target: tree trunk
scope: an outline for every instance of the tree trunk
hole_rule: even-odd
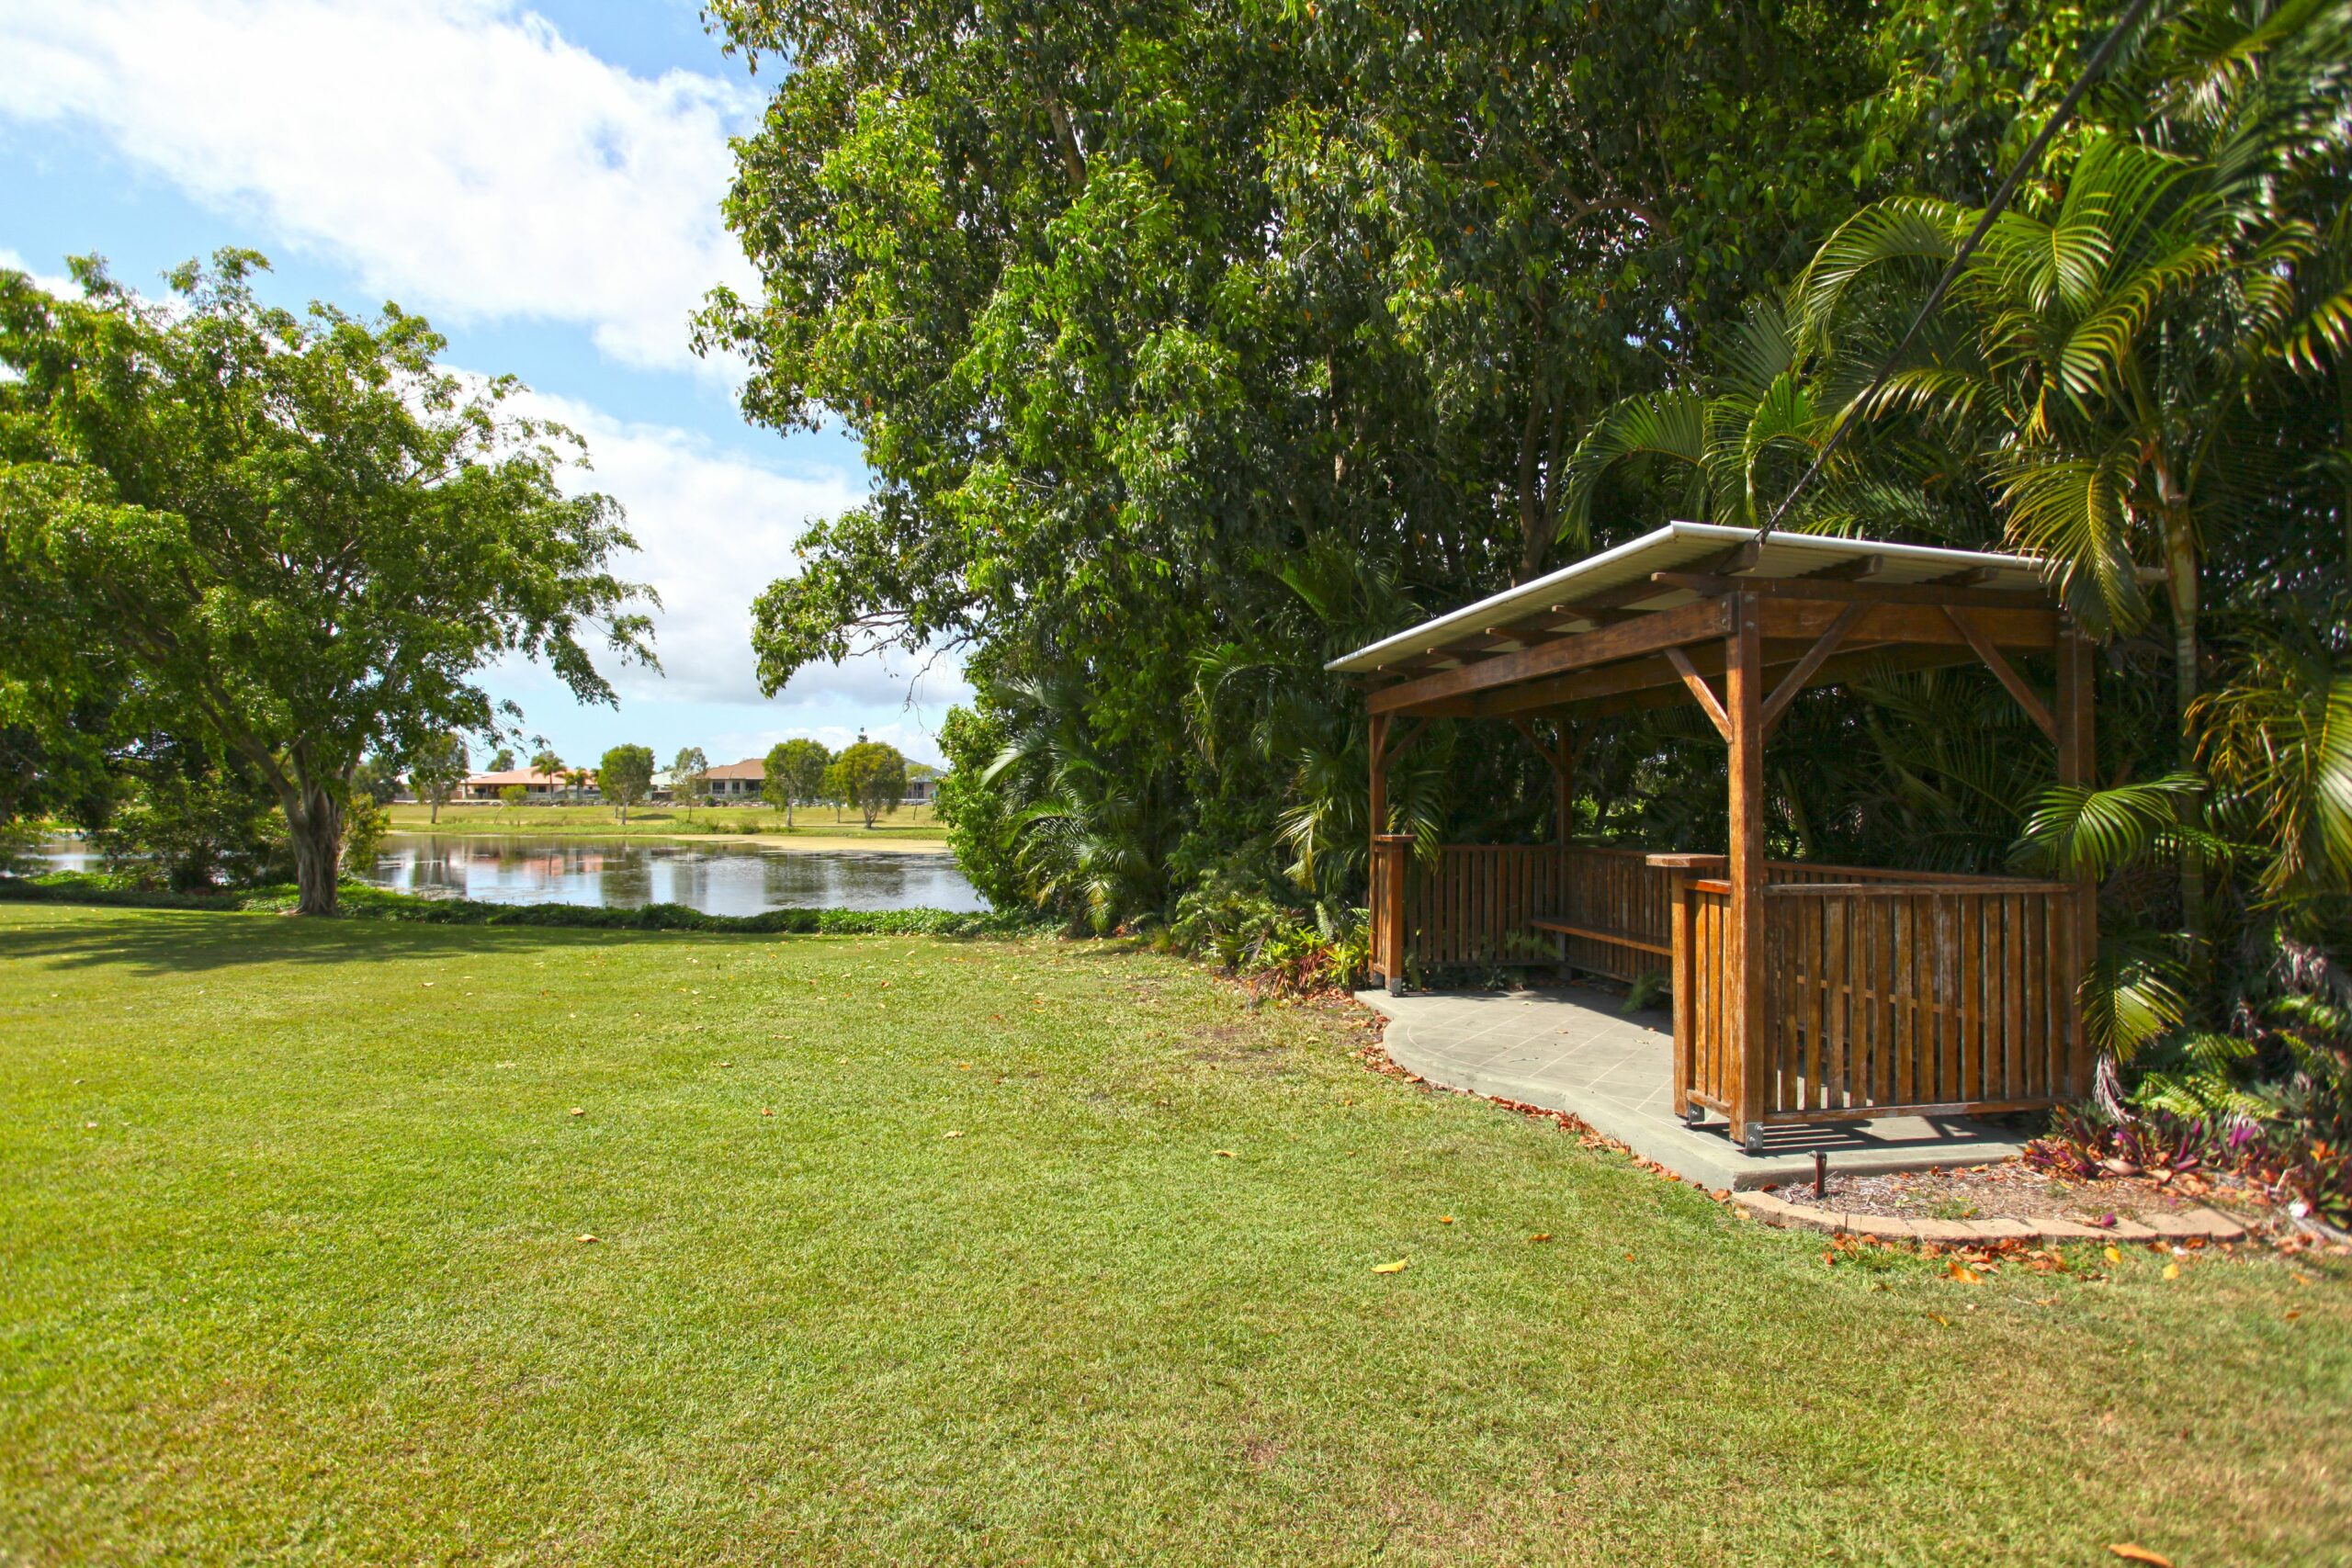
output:
[[[336,911],[341,852],[342,807],[326,791],[306,784],[300,786],[297,803],[288,803],[287,809],[290,837],[295,855],[299,894],[297,912],[305,915],[334,915]]]
[[[2167,497],[2165,538],[2169,594],[2174,623],[2174,655],[2176,665],[2176,715],[2178,751],[2177,766],[2190,767],[2195,753],[2188,713],[2199,690],[2199,596],[2198,560],[2192,522],[2186,498]],[[2180,863],[2179,885],[2184,928],[2195,936],[2203,934],[2204,874],[2201,864],[2186,853]]]

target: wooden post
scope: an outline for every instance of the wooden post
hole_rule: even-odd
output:
[[[2056,702],[2057,779],[2061,784],[2095,787],[2094,649],[2068,616],[2063,620],[2057,645]],[[2068,1099],[2080,1099],[2090,1089],[2092,1065],[2083,1021],[2078,988],[2096,958],[2098,948],[2097,884],[2087,875],[2080,880],[2062,961],[2065,1063],[2059,1079]]]
[[[1557,736],[1555,763],[1555,842],[1565,849],[1571,841],[1574,823],[1573,809],[1574,784],[1578,755],[1575,735],[1567,720],[1564,717],[1556,721]]]
[[[1730,1103],[1731,1136],[1747,1152],[1759,1151],[1765,1100],[1765,970],[1763,892],[1766,877],[1763,818],[1763,678],[1758,598],[1750,592],[1733,597],[1733,622],[1727,641],[1724,707],[1729,729],[1729,927],[1726,954],[1735,1069]]]
[[[1369,836],[1367,868],[1371,963],[1374,979],[1394,985],[1397,976],[1386,969],[1389,951],[1385,924],[1388,900],[1384,897],[1381,840],[1386,831],[1387,743],[1391,722],[1387,714],[1375,712],[1370,716],[1368,757]]]
[[[1693,1008],[1697,984],[1694,931],[1689,897],[1690,871],[1678,867],[1670,872],[1672,1023],[1673,1056],[1672,1105],[1675,1115],[1687,1122],[1694,1120],[1689,1093],[1693,1078]]]

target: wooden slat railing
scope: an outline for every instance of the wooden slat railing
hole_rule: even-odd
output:
[[[1676,872],[1672,895],[1673,958],[1674,1109],[1682,1115],[1693,1101],[1720,1111],[1731,1105],[1736,1093],[1737,1066],[1732,1049],[1730,969],[1727,962],[1731,908],[1729,883]]]
[[[1533,928],[1535,919],[1558,912],[1562,894],[1561,852],[1557,846],[1448,845],[1442,847],[1434,863],[1417,867],[1406,897],[1403,927],[1409,958],[1426,966],[1487,966],[1555,963],[1553,942]]]
[[[1673,933],[1671,914],[1672,874],[1649,864],[1645,851],[1572,843],[1557,852],[1562,859],[1561,901],[1548,914],[1596,936],[1561,932],[1559,959],[1572,968],[1631,983],[1644,975],[1668,971]]]
[[[1764,1038],[1752,1045],[1750,1105],[1767,1123],[2028,1108],[2079,1097],[2088,1070],[2073,1001],[2079,890],[2067,884],[1776,861],[1769,864],[1758,981],[1764,988]],[[1374,966],[1382,977],[1401,976],[1408,962],[1424,969],[1560,964],[1627,981],[1666,968],[1674,981],[1677,1109],[1694,1103],[1731,1114],[1744,1078],[1734,1045],[1730,889],[1714,857],[1680,857],[1677,866],[1653,865],[1642,852],[1602,846],[1444,846],[1431,862],[1415,859],[1410,838],[1386,835],[1374,845]]]
[[[2069,885],[1996,878],[1922,879],[1777,884],[1765,889],[1765,1038],[1757,1068],[1763,1076],[1764,1119],[1785,1122],[1926,1112],[1989,1111],[2044,1105],[2078,1094],[2070,942],[2075,888]]]

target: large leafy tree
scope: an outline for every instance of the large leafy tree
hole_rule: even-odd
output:
[[[457,795],[471,765],[464,738],[454,732],[432,736],[404,759],[411,788],[419,800],[429,805],[429,820],[437,824],[438,809]]]
[[[542,658],[582,699],[611,700],[589,648],[650,659],[649,625],[606,563],[631,542],[610,499],[560,490],[567,433],[514,412],[512,379],[475,384],[437,364],[444,344],[422,319],[391,307],[369,320],[315,304],[306,316],[264,305],[252,288],[261,257],[223,250],[208,269],[191,263],[172,274],[168,306],[139,299],[90,259],[72,263],[82,299],[50,296],[21,273],[0,273],[0,567],[13,614],[0,637],[0,664],[99,659],[275,799],[288,820],[304,912],[334,909],[343,820],[354,769],[371,748],[410,753],[448,730],[494,731],[501,716],[474,676],[486,660],[514,654]]]
[[[862,739],[844,749],[825,770],[822,787],[827,795],[857,808],[869,829],[880,815],[894,812],[906,793],[906,759],[895,747]]]
[[[762,788],[763,796],[786,811],[787,830],[792,825],[795,804],[818,800],[824,791],[827,772],[833,761],[831,753],[822,743],[810,739],[797,738],[776,743],[766,755]]]
[[[619,819],[625,824],[628,808],[649,796],[656,764],[652,750],[642,745],[624,744],[605,750],[595,774],[600,791],[605,800],[616,807]]]
[[[743,140],[727,215],[762,276],[757,296],[715,295],[701,339],[751,361],[746,412],[779,427],[838,418],[861,439],[877,480],[869,502],[812,531],[800,569],[761,597],[754,638],[766,684],[873,641],[962,645],[992,724],[1046,735],[1106,784],[1082,835],[1067,814],[1027,818],[1032,889],[1101,887],[1046,840],[1148,869],[1117,877],[1119,915],[1148,913],[1210,864],[1256,853],[1273,868],[1285,798],[1310,748],[1348,774],[1351,695],[1317,669],[1340,640],[1496,588],[1560,558],[1566,454],[1610,398],[1646,387],[1739,309],[1744,289],[1784,278],[1856,197],[1891,173],[1908,142],[1880,131],[1877,93],[1895,56],[1863,4],[1600,6],[1545,0],[1299,6],[1263,0],[987,7],[944,0],[718,0],[710,12],[735,49],[790,61],[759,130]],[[1458,803],[1496,821],[1540,812],[1540,765],[1507,736],[1464,738],[1460,758],[1492,786]],[[1070,795],[1070,772],[1041,761],[994,774],[1018,811]],[[1310,597],[1293,569],[1326,558],[1362,562],[1374,592]]]

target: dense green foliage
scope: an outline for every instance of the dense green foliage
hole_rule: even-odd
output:
[[[707,797],[709,763],[702,748],[690,746],[683,748],[675,754],[670,768],[670,791],[673,801],[678,805],[690,807],[704,801]]]
[[[907,765],[905,757],[892,746],[862,738],[846,748],[823,769],[820,786],[823,796],[859,810],[865,827],[871,829],[880,816],[895,812],[906,791]]]
[[[606,750],[596,771],[597,786],[605,800],[616,807],[620,820],[627,822],[628,807],[640,803],[650,795],[656,765],[651,749],[641,745],[625,744]]]
[[[174,273],[169,304],[140,299],[88,258],[73,262],[81,298],[51,297],[19,271],[0,273],[0,723],[41,736],[65,787],[105,750],[137,752],[157,732],[190,738],[218,770],[274,801],[284,816],[308,911],[332,910],[351,776],[371,749],[407,754],[453,728],[490,733],[501,718],[474,673],[500,655],[539,657],[582,698],[610,698],[587,643],[650,658],[647,621],[628,608],[635,590],[605,569],[630,541],[607,497],[560,492],[562,430],[512,413],[513,380],[474,386],[437,364],[444,340],[395,306],[370,321],[315,304],[306,317],[262,305],[251,288],[261,257],[223,250],[209,271],[191,263]]]
[[[427,737],[403,758],[410,789],[416,799],[429,807],[433,819],[437,821],[439,809],[456,795],[471,768],[464,737],[453,731]]]
[[[2100,636],[2101,786],[2188,776],[2165,807],[2177,831],[2109,866],[2110,954],[2095,1010],[2143,1021],[2110,1042],[2148,1073],[2219,1029],[2257,1043],[2265,1081],[2318,1086],[2352,1077],[2345,932],[2352,826],[2352,392],[2340,367],[2351,322],[2346,7],[2338,0],[2161,0],[1871,399],[1861,398],[1980,209],[2122,9],[1998,0],[1616,6],[1538,3],[1052,5],[721,0],[711,12],[736,48],[792,62],[740,158],[729,214],[764,282],[757,297],[715,294],[703,333],[752,359],[746,412],[779,426],[837,417],[862,439],[877,479],[870,502],[815,532],[801,568],[760,600],[755,641],[767,682],[871,642],[962,648],[979,703],[950,724],[941,813],[976,884],[1109,927],[1287,904],[1295,928],[1340,929],[1362,895],[1367,822],[1361,708],[1319,666],[1333,655],[1678,516],[1763,525],[1844,423],[1850,436],[1780,525],[2052,556],[2075,614]],[[1887,673],[1797,701],[1767,759],[1775,848],[1817,858],[1960,870],[2051,856],[2026,824],[2053,778],[2050,748],[1984,671]],[[1602,725],[1579,763],[1579,829],[1658,847],[1722,847],[1723,750],[1696,713],[1662,709]],[[1544,829],[1545,766],[1503,725],[1440,724],[1393,776],[1390,823],[1431,841],[1531,839]]]
[[[765,758],[762,793],[764,799],[785,810],[787,829],[793,825],[793,808],[797,803],[813,802],[824,797],[826,774],[834,759],[824,744],[807,738],[795,738],[775,744]]]

